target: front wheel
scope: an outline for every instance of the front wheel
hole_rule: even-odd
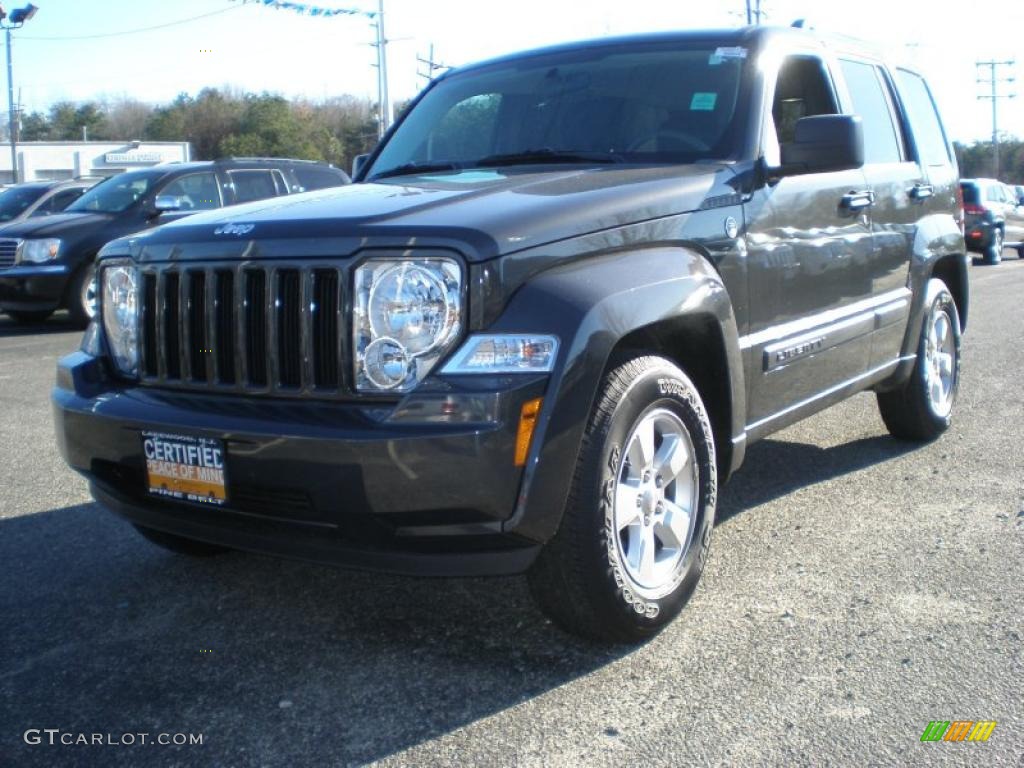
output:
[[[96,272],[94,264],[90,262],[78,270],[68,289],[67,305],[72,323],[77,326],[84,327],[93,319],[96,310],[97,290],[95,279]]]
[[[543,611],[565,630],[599,641],[631,642],[646,639],[664,627],[681,611],[700,579],[708,553],[715,512],[717,485],[715,448],[710,421],[695,384],[676,366],[665,358],[643,355],[621,361],[606,374],[584,436],[570,494],[559,530],[542,551],[528,575],[531,592]]]
[[[950,426],[953,408],[959,388],[961,340],[960,322],[955,302],[946,285],[941,280],[933,278],[927,283],[926,310],[915,363],[910,379],[899,389],[877,394],[877,400],[882,418],[890,433],[896,438],[914,441],[933,441]]]

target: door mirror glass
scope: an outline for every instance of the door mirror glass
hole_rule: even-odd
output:
[[[796,122],[793,141],[781,145],[781,175],[795,175],[856,169],[864,166],[864,149],[863,128],[861,118],[855,115],[819,115],[800,119]]]
[[[356,155],[353,159],[352,170],[352,179],[356,178],[364,166],[369,158],[369,153]]]
[[[173,195],[159,195],[155,198],[154,209],[158,214],[168,212],[172,212],[181,210],[183,206],[182,200],[179,196]]]

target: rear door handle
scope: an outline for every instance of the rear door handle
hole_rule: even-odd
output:
[[[924,184],[916,184],[909,192],[910,197],[915,200],[924,200],[934,195],[934,189],[932,185]]]
[[[848,210],[857,211],[870,207],[874,202],[875,197],[873,191],[851,191],[844,195],[841,200],[842,207]]]

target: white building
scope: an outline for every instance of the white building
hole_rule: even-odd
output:
[[[191,158],[189,142],[73,142],[33,141],[16,144],[20,181],[68,179],[83,176],[108,177],[127,170],[142,168],[169,162],[188,162]],[[0,143],[0,183],[8,184],[13,182],[10,143]]]

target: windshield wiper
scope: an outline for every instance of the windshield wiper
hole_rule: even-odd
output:
[[[622,157],[612,152],[600,152],[576,150],[558,150],[546,148],[527,149],[520,152],[490,155],[473,162],[472,165],[480,167],[491,167],[522,164],[559,163],[578,163],[589,164],[593,163],[610,164],[623,162]]]
[[[461,170],[462,164],[449,161],[447,162],[409,162],[375,174],[367,180],[372,181],[377,179],[407,175],[415,175],[423,173],[442,171]]]

